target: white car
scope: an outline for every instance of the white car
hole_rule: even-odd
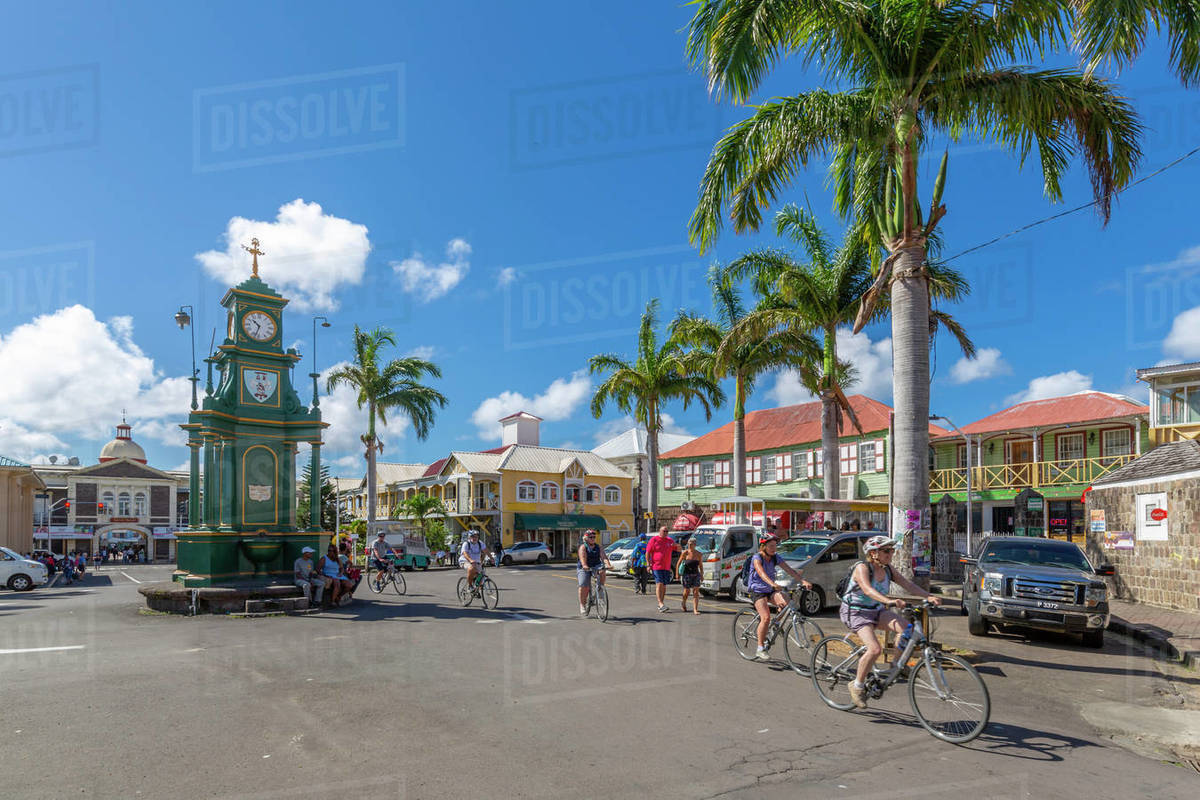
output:
[[[606,554],[613,566],[613,571],[617,576],[628,577],[628,571],[633,551],[637,542],[637,537],[627,537],[614,542],[605,549]]]
[[[507,566],[517,563],[530,563],[545,564],[551,559],[552,554],[549,548],[545,543],[529,541],[516,543],[510,548],[503,550],[501,560],[503,565]]]
[[[0,585],[4,586],[15,591],[28,591],[46,582],[48,575],[47,567],[41,563],[27,559],[18,553],[5,547],[0,547]]]

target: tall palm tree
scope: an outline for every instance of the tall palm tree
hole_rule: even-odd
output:
[[[1170,62],[1183,85],[1190,87],[1200,86],[1200,0],[1072,0],[1071,7],[1075,14],[1072,32],[1087,69],[1091,71],[1107,61],[1119,67],[1136,58],[1144,46],[1149,32],[1165,28],[1168,34]]]
[[[810,380],[801,375],[802,384],[822,401],[822,440],[824,497],[836,499],[841,495],[838,480],[838,444],[841,427],[841,412],[845,412],[857,429],[862,430],[844,392],[854,375],[852,367],[839,361],[837,350],[837,330],[855,323],[872,283],[870,238],[863,226],[850,227],[836,250],[811,213],[790,203],[775,215],[776,233],[800,246],[809,260],[805,263],[796,262],[790,253],[776,249],[755,250],[733,261],[726,271],[737,280],[750,278],[757,292],[769,299],[741,322],[746,338],[766,336],[778,328],[820,331],[822,354],[817,372]],[[958,302],[969,290],[958,272],[938,263],[928,264],[931,299]],[[974,358],[975,346],[960,324],[943,310],[934,307],[931,312],[930,341],[942,327],[951,332],[968,358]],[[875,305],[874,318],[887,314],[887,296]]]
[[[771,299],[763,296],[754,310],[746,308],[734,278],[729,272],[714,267],[709,274],[716,320],[682,310],[670,326],[670,337],[686,347],[685,362],[690,373],[705,375],[716,381],[732,376],[734,383],[734,423],[733,460],[734,491],[739,497],[746,494],[745,416],[747,399],[754,389],[755,382],[762,374],[789,367],[804,375],[812,373],[814,363],[820,359],[820,348],[807,331],[794,326],[749,336],[739,325],[749,314],[761,309]]]
[[[683,346],[669,336],[660,347],[656,335],[658,299],[648,302],[640,324],[635,361],[631,362],[616,354],[599,354],[589,360],[590,374],[608,374],[595,391],[590,405],[595,418],[600,418],[609,400],[646,429],[649,466],[649,512],[656,513],[658,509],[658,436],[662,427],[661,415],[664,404],[671,401],[681,401],[685,410],[694,402],[703,406],[707,420],[711,418],[713,407],[722,405],[726,397],[718,382],[708,375],[689,369]]]
[[[445,396],[438,391],[421,383],[424,377],[441,378],[441,370],[433,362],[413,357],[402,357],[381,363],[381,352],[385,346],[396,346],[394,334],[386,328],[377,328],[365,333],[356,324],[353,338],[354,358],[352,363],[332,371],[327,379],[327,391],[331,392],[338,386],[347,384],[357,392],[356,401],[359,409],[367,408],[368,423],[367,432],[360,438],[365,445],[367,468],[367,530],[372,532],[376,516],[376,456],[384,448],[376,433],[376,421],[387,425],[387,414],[395,410],[409,417],[418,439],[426,440],[434,423],[435,409],[444,407],[447,401]]]
[[[872,297],[891,292],[895,417],[893,507],[928,517],[929,299],[927,242],[948,209],[941,203],[944,170],[922,206],[917,166],[935,134],[998,141],[1024,160],[1036,144],[1045,193],[1053,202],[1062,199],[1061,176],[1076,154],[1086,163],[1101,216],[1107,220],[1113,192],[1127,185],[1139,160],[1141,127],[1130,104],[1106,81],[1077,69],[1036,69],[1021,63],[1060,43],[1074,20],[1068,3],[1033,0],[985,4],[966,0],[867,0],[848,2],[749,0],[700,0],[686,37],[689,57],[704,68],[713,93],[744,104],[777,61],[791,54],[819,67],[838,91],[819,89],[763,103],[748,120],[735,124],[716,144],[701,182],[698,204],[690,223],[691,240],[707,250],[718,236],[727,209],[737,232],[758,229],[763,210],[812,158],[828,155],[836,210],[866,220],[872,236],[889,254],[879,266]],[[912,536],[902,536],[897,566],[910,573]]]

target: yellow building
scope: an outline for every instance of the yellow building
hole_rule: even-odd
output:
[[[567,558],[578,545],[584,529],[596,528],[604,545],[634,531],[632,476],[620,467],[590,451],[542,447],[539,443],[540,418],[521,411],[502,420],[503,445],[484,452],[456,451],[427,467],[419,474],[380,484],[380,494],[392,503],[421,492],[441,499],[448,512],[447,531],[453,535],[477,528],[490,546],[498,537],[506,548],[519,541],[541,541],[547,544],[556,558]]]

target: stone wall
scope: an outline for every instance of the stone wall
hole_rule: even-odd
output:
[[[1200,480],[1188,479],[1117,488],[1098,487],[1088,493],[1085,519],[1090,519],[1092,509],[1104,509],[1108,532],[1125,531],[1136,537],[1136,495],[1165,491],[1167,498],[1167,516],[1168,537],[1167,541],[1134,541],[1133,549],[1104,549],[1104,534],[1092,533],[1088,525],[1086,550],[1093,563],[1111,563],[1116,569],[1116,575],[1107,581],[1116,598],[1193,611],[1200,611]]]

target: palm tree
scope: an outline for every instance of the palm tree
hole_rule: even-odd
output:
[[[1152,26],[1155,32],[1166,27],[1170,39],[1169,54],[1171,64],[1184,86],[1194,87],[1200,84],[1200,3],[1195,0],[1083,0],[1073,0],[1071,6],[1075,14],[1072,32],[1089,72],[1107,61],[1120,67],[1138,57]]]
[[[743,320],[744,336],[751,338],[766,336],[778,328],[820,331],[822,353],[814,376],[801,376],[801,381],[822,403],[822,440],[824,497],[836,499],[840,496],[838,477],[838,444],[843,410],[861,434],[861,427],[844,393],[854,376],[852,366],[840,362],[837,352],[837,330],[856,321],[872,283],[870,239],[862,225],[849,228],[837,250],[810,212],[789,204],[775,215],[776,234],[787,237],[803,249],[809,262],[797,263],[789,253],[775,249],[754,250],[731,263],[726,271],[738,281],[750,277],[757,292],[770,299]],[[969,290],[958,272],[943,265],[928,263],[931,298],[953,302],[961,300]],[[957,340],[967,358],[975,356],[975,346],[959,323],[946,312],[931,308],[931,342],[939,328],[946,328]],[[887,314],[887,296],[875,306],[874,318]]]
[[[367,433],[361,437],[365,447],[367,464],[367,531],[373,531],[376,514],[376,455],[384,448],[376,433],[376,420],[387,425],[387,413],[397,410],[409,418],[418,439],[425,440],[433,427],[436,408],[443,408],[448,400],[440,392],[420,382],[426,376],[441,378],[441,371],[434,363],[414,357],[402,357],[380,364],[382,348],[396,345],[393,333],[384,327],[364,332],[356,324],[353,337],[354,359],[352,363],[333,370],[327,378],[327,391],[331,392],[339,385],[348,385],[357,392],[356,402],[359,409],[366,407],[368,414]]]
[[[649,494],[648,509],[653,513],[657,512],[658,491],[657,486],[658,435],[662,427],[661,413],[664,404],[673,400],[681,401],[685,410],[695,401],[704,408],[706,419],[711,419],[712,407],[722,405],[725,398],[723,390],[711,376],[689,370],[682,344],[668,337],[660,347],[656,334],[658,303],[657,299],[648,302],[639,329],[636,360],[632,363],[615,354],[594,355],[589,361],[590,374],[608,374],[592,395],[591,410],[595,418],[599,418],[610,399],[622,413],[630,414],[646,430],[649,465]]]
[[[878,268],[872,298],[891,292],[895,417],[893,507],[928,515],[929,301],[927,242],[948,210],[941,202],[945,171],[940,171],[923,215],[917,166],[935,134],[999,141],[1023,161],[1036,144],[1046,196],[1053,201],[1061,200],[1061,176],[1076,154],[1086,163],[1100,215],[1107,220],[1113,193],[1128,183],[1140,158],[1140,125],[1130,104],[1107,81],[1076,69],[1034,69],[1019,62],[1060,43],[1074,20],[1068,3],[1032,0],[1010,3],[934,0],[834,2],[747,0],[701,0],[688,29],[687,50],[692,62],[702,64],[713,92],[744,104],[779,58],[798,53],[803,63],[816,63],[839,91],[819,89],[763,103],[748,120],[735,124],[716,144],[701,182],[698,204],[690,223],[690,238],[705,251],[717,238],[727,209],[737,232],[758,229],[763,209],[812,157],[831,156],[830,175],[837,212],[866,220],[871,236],[889,255]],[[912,536],[903,536],[896,564],[909,573]],[[869,306],[858,327],[873,315]]]
[[[733,459],[734,493],[740,497],[746,494],[745,416],[747,398],[753,392],[756,379],[763,374],[790,367],[805,375],[811,373],[813,365],[820,357],[820,350],[815,340],[804,330],[796,327],[774,330],[761,335],[748,335],[740,324],[749,314],[762,309],[769,298],[763,297],[754,310],[747,310],[732,274],[715,267],[709,273],[716,319],[712,320],[690,312],[681,312],[671,324],[670,337],[686,348],[685,359],[689,372],[717,380],[732,377],[734,381],[734,424]]]
[[[426,534],[426,521],[430,518],[436,518],[445,519],[449,512],[440,499],[423,492],[418,492],[411,497],[405,498],[397,503],[393,512],[395,516],[406,516],[414,521],[424,538]]]

